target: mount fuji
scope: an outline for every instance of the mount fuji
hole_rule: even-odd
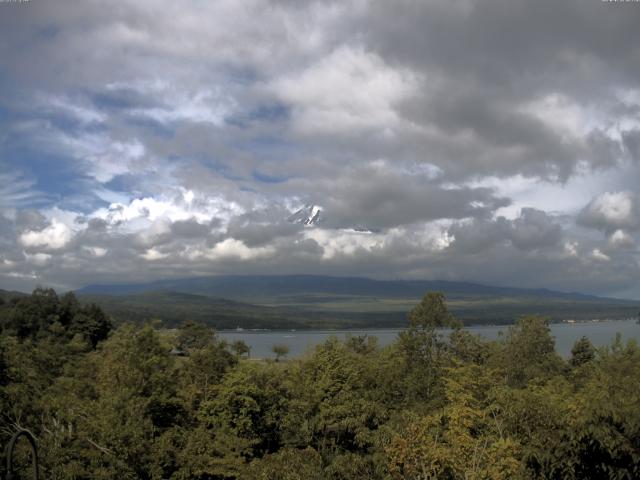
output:
[[[317,225],[321,222],[321,216],[322,210],[318,205],[308,204],[298,210],[290,216],[289,216],[287,220],[292,223],[301,224],[306,226],[310,226]]]

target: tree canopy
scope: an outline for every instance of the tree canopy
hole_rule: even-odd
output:
[[[112,330],[109,319],[95,306],[80,304],[72,294],[58,296],[53,290],[39,289],[30,296],[5,302],[0,308],[0,406],[1,416],[0,441],[5,443],[16,428],[28,428],[37,437],[45,479],[273,479],[292,480],[339,479],[530,479],[640,478],[640,349],[633,340],[624,345],[619,338],[606,348],[595,349],[587,339],[578,340],[568,361],[557,355],[546,320],[533,316],[521,318],[498,341],[487,341],[464,330],[439,330],[457,326],[441,294],[428,294],[409,315],[407,328],[392,345],[381,347],[370,337],[332,338],[298,358],[276,363],[273,359],[248,358],[246,345],[225,343],[207,327],[188,321],[178,330],[161,329],[158,325],[122,325]],[[171,355],[179,347],[189,355]]]

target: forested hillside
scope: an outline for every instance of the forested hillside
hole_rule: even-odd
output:
[[[317,328],[368,328],[385,327],[402,328],[406,323],[406,312],[419,301],[425,291],[441,291],[447,296],[449,309],[467,324],[510,324],[522,314],[541,314],[551,321],[561,321],[567,319],[616,319],[636,317],[639,302],[541,289],[508,288],[461,282],[431,281],[384,281],[365,278],[309,275],[265,275],[255,276],[222,276],[164,280],[141,284],[95,285],[82,288],[76,292],[81,300],[98,304],[118,322],[125,321],[139,323],[160,318],[166,326],[177,326],[187,317],[220,329],[241,327],[246,328],[290,329]]]
[[[252,360],[242,344],[229,345],[218,340],[210,328],[190,321],[177,331],[125,324],[116,329],[98,307],[79,305],[72,293],[59,297],[51,290],[38,289],[33,295],[1,301],[0,308],[0,409],[2,413],[0,439],[4,445],[17,428],[27,428],[38,438],[44,479],[386,479],[639,478],[640,469],[640,350],[634,341],[597,350],[585,339],[577,343],[568,362],[557,355],[544,318],[522,317],[499,342],[488,342],[456,328],[460,324],[448,311],[442,294],[429,294],[409,313],[407,325],[394,344],[381,349],[372,337],[352,337],[343,342],[333,338],[298,360]],[[447,339],[437,334],[436,327],[455,327]]]

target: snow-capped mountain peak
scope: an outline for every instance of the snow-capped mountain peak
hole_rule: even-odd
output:
[[[289,222],[294,223],[301,224],[307,226],[316,225],[320,222],[322,209],[318,205],[309,204],[298,210],[291,215],[288,219]]]

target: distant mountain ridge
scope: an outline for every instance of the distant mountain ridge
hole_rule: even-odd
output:
[[[2,289],[0,289],[0,299],[7,300],[9,300],[13,298],[21,297],[27,295],[26,293],[17,291],[10,291]]]
[[[146,283],[122,284],[103,284],[89,285],[76,291],[78,294],[129,295],[157,291],[168,291],[233,299],[246,299],[251,297],[284,296],[310,294],[355,295],[366,297],[382,295],[386,297],[419,298],[427,291],[441,291],[448,297],[476,295],[483,296],[528,297],[549,298],[579,301],[605,300],[609,302],[630,303],[630,300],[615,299],[573,292],[568,293],[544,289],[527,289],[511,287],[500,287],[464,282],[415,280],[377,280],[361,277],[344,277],[309,275],[227,275],[218,276],[160,280]]]

